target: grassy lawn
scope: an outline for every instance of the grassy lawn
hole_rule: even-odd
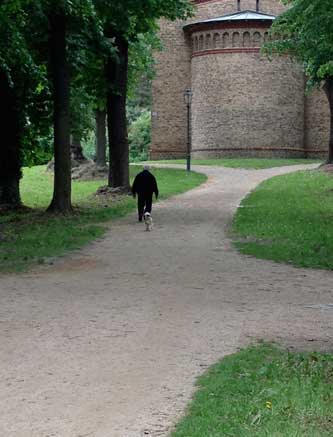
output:
[[[272,346],[263,344],[239,352],[224,359],[198,380],[198,391],[189,407],[187,416],[182,420],[171,435],[173,437],[216,437],[220,436],[241,437],[251,436],[274,437],[294,437],[299,436],[320,437],[333,435],[333,356],[315,353],[303,354],[291,354]]]
[[[4,215],[0,217],[0,271],[21,271],[36,263],[44,263],[48,258],[63,255],[66,251],[80,248],[87,243],[103,235],[107,227],[105,223],[112,219],[124,216],[136,208],[136,201],[129,195],[117,201],[98,199],[92,194],[101,186],[105,185],[106,181],[73,182],[73,205],[77,208],[74,214],[69,216],[57,216],[44,214],[44,210],[48,205],[52,196],[52,176],[45,172],[45,166],[24,169],[24,175],[21,187],[22,198],[25,205],[34,209],[30,212]],[[160,199],[184,192],[201,184],[206,180],[206,176],[192,172],[188,175],[184,170],[162,169],[155,169],[151,171],[156,176],[161,194]],[[131,166],[131,178],[138,172],[143,168]]]
[[[300,266],[329,269],[333,269],[333,177],[318,171],[305,171],[273,178],[263,183],[243,201],[235,216],[233,226],[237,246],[243,253],[280,262],[288,262]]]
[[[302,159],[266,159],[244,158],[239,158],[235,159],[229,158],[231,159],[196,159],[192,160],[192,165],[199,165],[220,166],[232,168],[255,169],[261,169],[277,167],[293,165],[306,164],[320,163],[320,160]],[[150,164],[158,163],[169,164],[181,164],[185,166],[186,162],[185,159],[181,159],[177,160],[171,160],[151,161]]]

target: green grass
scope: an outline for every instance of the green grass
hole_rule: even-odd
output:
[[[41,166],[24,170],[24,175],[21,186],[21,193],[24,204],[34,210],[26,213],[7,214],[0,217],[0,271],[5,272],[25,270],[35,263],[44,263],[50,258],[62,255],[67,251],[78,249],[93,240],[103,235],[107,227],[106,222],[123,216],[136,209],[136,201],[130,196],[126,196],[117,201],[98,199],[92,194],[101,186],[106,184],[104,180],[73,183],[73,204],[76,209],[74,214],[66,216],[57,216],[44,213],[52,197],[52,177],[45,172],[45,167]],[[184,192],[201,184],[206,180],[206,176],[193,172],[189,174],[182,170],[162,169],[152,169],[158,181],[160,192],[160,199]],[[131,166],[131,178],[142,169],[140,167]]]
[[[266,344],[253,347],[227,357],[208,371],[205,375],[198,380],[198,389],[185,417],[178,425],[171,437],[250,437],[254,436],[263,437],[321,437],[333,435],[333,355],[313,353],[305,354],[292,354]]]
[[[328,269],[333,269],[333,177],[318,171],[306,171],[273,178],[263,183],[243,201],[234,218],[233,229],[236,241],[236,245],[243,253],[280,262],[287,262],[299,266]]]
[[[220,166],[232,168],[255,169],[262,169],[285,166],[304,164],[320,163],[320,160],[302,159],[268,159],[246,158],[239,158],[235,159],[229,158],[231,159],[193,159],[192,162],[193,165],[199,165]],[[150,161],[151,164],[157,163],[170,164],[181,164],[185,166],[186,161],[183,158],[178,160],[170,160]]]

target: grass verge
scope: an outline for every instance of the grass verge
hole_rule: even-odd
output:
[[[333,269],[333,228],[332,224],[333,212],[333,177],[318,171],[306,171],[275,177],[263,183],[253,192],[244,199],[234,218],[233,227],[234,236],[236,246],[242,253],[265,259],[269,259],[279,262],[288,262],[297,266],[329,269]]]
[[[105,181],[73,182],[73,204],[76,209],[74,214],[66,216],[56,216],[43,213],[52,198],[52,177],[45,172],[45,167],[41,166],[24,170],[24,175],[21,187],[22,198],[25,205],[33,209],[28,213],[8,214],[0,217],[0,271],[5,272],[26,270],[30,266],[37,263],[44,263],[47,259],[62,255],[67,251],[78,249],[87,243],[103,235],[106,230],[105,222],[123,216],[136,209],[136,201],[130,196],[124,197],[117,201],[96,198],[93,194],[101,185],[105,185]],[[152,172],[157,178],[162,199],[187,191],[201,184],[206,180],[206,176],[193,172],[189,174],[182,170],[164,169],[153,169]],[[142,168],[131,166],[131,178]]]
[[[232,168],[253,169],[262,169],[285,166],[296,165],[312,164],[316,163],[320,164],[321,160],[301,159],[268,159],[246,158],[238,158],[236,159],[230,158],[228,159],[193,159],[191,164],[197,165],[220,166]],[[177,160],[169,160],[151,161],[151,164],[157,163],[168,164],[181,164],[185,166],[186,162],[185,159],[181,159]]]
[[[291,437],[301,436],[316,437],[331,436],[333,432],[333,355],[312,353],[303,354],[286,352],[265,343],[241,351],[222,360],[197,381],[198,391],[189,407],[187,416],[180,422],[171,437],[209,437],[230,436],[234,437],[259,436]]]

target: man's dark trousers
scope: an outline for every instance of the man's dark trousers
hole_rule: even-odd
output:
[[[152,201],[153,193],[149,194],[139,194],[138,197],[138,212],[139,220],[142,220],[142,218],[145,212],[147,212],[151,213],[152,209]]]

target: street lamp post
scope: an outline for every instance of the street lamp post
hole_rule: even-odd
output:
[[[191,89],[186,89],[184,93],[184,99],[186,104],[187,110],[187,137],[186,158],[186,167],[187,171],[191,171],[191,106],[193,93],[192,93]]]

